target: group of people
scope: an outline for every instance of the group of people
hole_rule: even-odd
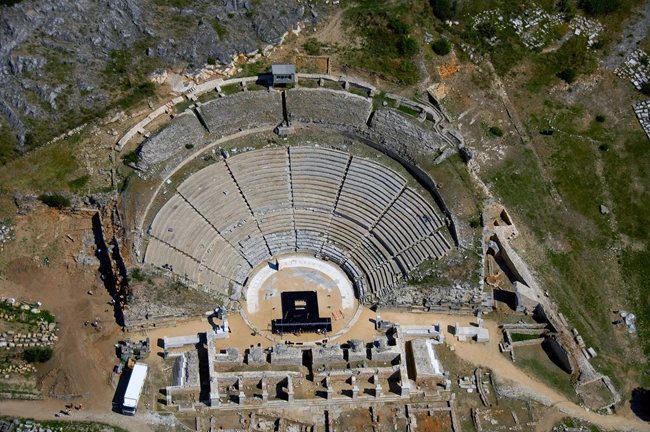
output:
[[[69,416],[71,415],[71,411],[73,408],[78,411],[82,410],[84,405],[80,404],[77,406],[71,403],[72,404],[67,404],[64,409],[63,409],[58,413],[55,414],[55,417],[60,417],[61,415],[65,415]]]

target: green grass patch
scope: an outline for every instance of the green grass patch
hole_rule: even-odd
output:
[[[86,174],[73,180],[68,182],[68,185],[71,191],[71,192],[75,193],[79,191],[85,186],[88,184],[91,178],[90,175]]]
[[[9,315],[14,316],[14,322],[26,324],[34,324],[40,321],[43,321],[49,323],[55,323],[55,318],[49,311],[45,310],[41,310],[40,313],[36,314],[31,313],[31,311],[25,311],[8,303],[4,302],[0,302],[0,312]]]
[[[217,20],[215,19],[212,24],[212,26],[215,31],[219,37],[219,39],[223,41],[228,32],[228,31],[227,27],[226,27]]]
[[[529,334],[511,333],[511,338],[513,342],[519,342],[531,340],[538,339],[543,336],[541,334],[533,335]]]
[[[324,44],[320,42],[315,38],[309,38],[303,45],[303,50],[309,55],[317,56],[322,54],[322,49],[324,46]]]
[[[420,114],[420,112],[416,110],[406,106],[402,105],[400,105],[397,109],[400,111],[415,117],[418,117]]]
[[[97,422],[77,421],[46,421],[36,420],[29,418],[20,419],[23,424],[28,420],[32,422],[35,425],[39,425],[33,429],[38,430],[39,427],[44,429],[59,430],[67,432],[127,432],[125,429],[104,423]],[[5,417],[2,419],[10,423],[13,421],[14,417]]]
[[[541,382],[547,383],[553,388],[571,400],[577,402],[578,398],[571,382],[571,376],[565,372],[559,367],[552,362],[541,346],[535,345],[521,347],[515,348],[516,359],[515,366],[529,373],[534,376]]]
[[[132,89],[130,93],[129,93],[118,101],[118,105],[123,109],[127,109],[145,99],[155,96],[155,91],[156,87],[153,82],[148,81],[137,85],[137,86]]]
[[[419,78],[419,71],[411,59],[419,51],[419,43],[410,35],[414,19],[422,17],[425,10],[423,4],[416,2],[401,2],[396,5],[391,3],[377,0],[365,0],[350,8],[345,11],[344,22],[347,29],[352,32],[363,41],[360,49],[349,48],[344,53],[344,61],[353,66],[379,73],[407,85],[415,84]]]
[[[549,53],[541,54],[535,58],[535,66],[534,71],[527,85],[529,91],[536,93],[549,86],[558,79],[562,79],[568,83],[572,83],[579,75],[589,75],[596,71],[597,65],[595,54],[587,49],[587,38],[580,36],[574,36],[564,43],[558,50]]]
[[[383,107],[383,103],[386,102],[386,106],[392,108],[394,108],[395,104],[395,100],[386,97],[386,96],[385,92],[379,92],[381,93],[376,93],[374,97],[373,98],[373,107],[376,109],[382,107]]]
[[[229,95],[241,92],[242,88],[240,84],[234,83],[236,84],[231,84],[223,86],[221,88],[222,93]]]

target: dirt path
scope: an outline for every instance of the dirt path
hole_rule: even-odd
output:
[[[65,408],[66,402],[50,399],[46,399],[41,401],[0,401],[0,412],[3,416],[29,418],[40,420],[85,421],[100,422],[109,424],[120,427],[129,431],[138,432],[155,432],[153,424],[162,422],[157,416],[146,413],[139,413],[133,417],[129,417],[116,413],[107,412],[103,409],[88,409],[85,404],[82,411],[72,411],[71,415],[59,418],[55,418],[54,414]]]
[[[637,46],[640,41],[647,36],[650,25],[650,2],[645,2],[642,6],[637,9],[626,21],[623,26],[624,30],[620,33],[628,37],[621,37],[620,42],[611,47],[609,55],[603,60],[602,64],[605,69],[613,71],[623,63],[625,56],[631,53]]]
[[[315,38],[321,42],[328,44],[334,45],[338,43],[343,44],[347,42],[344,37],[344,31],[342,27],[343,9],[339,8],[335,13],[328,17],[326,22],[323,27],[317,29],[317,31],[310,36]]]

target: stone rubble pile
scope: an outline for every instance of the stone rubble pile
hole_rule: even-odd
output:
[[[628,56],[622,66],[621,66],[614,71],[620,77],[629,79],[638,91],[642,88],[643,84],[650,81],[650,57],[647,53],[640,49],[636,49]]]
[[[521,39],[523,44],[530,49],[540,48],[548,44],[552,38],[551,28],[561,24],[564,18],[563,14],[549,14],[539,7],[531,11],[516,17],[510,20],[510,24]]]
[[[649,139],[650,139],[650,101],[645,101],[640,103],[633,105],[633,108],[638,120]]]
[[[45,432],[64,431],[64,427],[46,427],[39,423],[33,420],[20,419],[16,418],[17,419],[10,420],[8,419],[0,420],[0,432]],[[112,428],[109,430],[113,430]]]
[[[579,16],[574,17],[569,24],[569,26],[573,31],[576,36],[582,35],[587,38],[587,43],[588,47],[592,47],[597,41],[597,37],[604,31],[603,25],[599,21],[585,17]]]
[[[7,350],[14,348],[43,347],[53,345],[58,338],[56,334],[56,324],[52,323],[41,323],[39,332],[28,333],[16,332],[12,330],[4,332],[0,332],[0,348],[4,348]]]
[[[565,15],[561,13],[549,13],[538,7],[527,11],[520,15],[509,18],[504,17],[499,10],[486,10],[472,17],[472,27],[476,29],[483,25],[489,25],[496,33],[511,28],[519,37],[522,43],[529,49],[536,49],[544,47],[553,41],[555,37],[553,28],[561,25],[565,19]],[[581,35],[587,38],[587,47],[592,47],[597,41],[598,36],[603,32],[603,26],[599,21],[583,17],[577,16],[568,24],[575,36]],[[471,47],[465,44],[461,44],[461,48],[469,54],[471,60],[475,62],[481,61]],[[486,41],[494,47],[499,41],[498,36],[494,35]]]
[[[15,239],[15,234],[14,227],[5,225],[1,225],[0,228],[0,252],[3,251],[4,247],[4,243]]]

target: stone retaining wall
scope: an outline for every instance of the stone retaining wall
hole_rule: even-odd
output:
[[[198,106],[197,111],[205,125],[211,133],[217,136],[229,135],[244,130],[264,126],[278,126],[284,121],[282,102],[282,93],[274,91],[252,91],[250,92],[243,92],[219,98]]]
[[[292,122],[349,126],[357,128],[364,128],[372,110],[372,103],[370,99],[347,92],[327,89],[311,89],[299,88],[286,91],[286,106],[288,118]]]

